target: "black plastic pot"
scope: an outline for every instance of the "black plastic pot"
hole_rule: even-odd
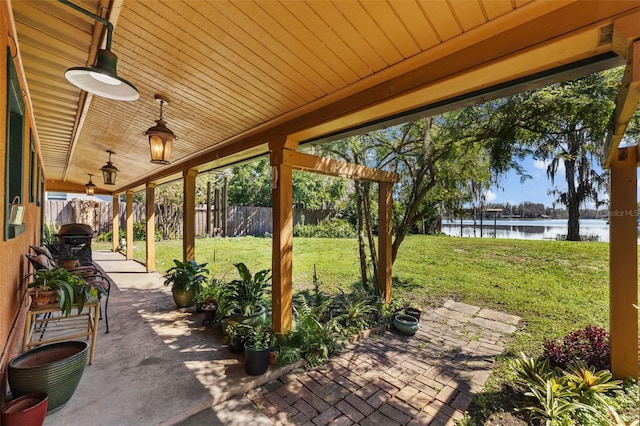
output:
[[[236,354],[241,353],[244,351],[244,344],[243,337],[239,335],[231,339],[230,340],[229,344],[230,350],[231,352]]]
[[[43,392],[48,394],[48,407],[47,412],[55,411],[67,403],[75,391],[84,371],[88,356],[88,343],[81,341],[65,341],[37,347],[14,358],[8,365],[8,374],[9,384],[13,395],[17,397],[35,392]]]
[[[421,316],[421,311],[415,308],[407,307],[409,308],[405,308],[404,313],[415,318],[419,321]]]
[[[256,351],[245,348],[245,367],[247,374],[255,376],[265,374],[269,367],[270,353],[270,348],[260,351]]]

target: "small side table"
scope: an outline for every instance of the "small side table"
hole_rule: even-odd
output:
[[[93,363],[98,328],[99,310],[99,301],[85,302],[83,312],[78,312],[77,305],[72,308],[72,313],[67,317],[62,314],[58,303],[40,306],[32,305],[29,310],[26,318],[22,351],[25,352],[31,348],[46,344],[60,341],[77,339],[82,337],[86,337],[91,340],[90,346],[89,365]]]

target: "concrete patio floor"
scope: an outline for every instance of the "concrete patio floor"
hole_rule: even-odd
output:
[[[203,314],[194,314],[194,309],[176,309],[169,289],[163,286],[160,274],[146,272],[143,266],[117,253],[94,251],[94,260],[114,281],[109,304],[109,334],[105,334],[104,321],[100,322],[94,365],[87,366],[75,394],[64,407],[46,417],[45,425],[196,425],[341,424],[384,424],[451,424],[462,416],[474,393],[480,390],[492,369],[494,357],[502,352],[519,321],[518,317],[450,301],[440,308],[422,315],[420,331],[414,336],[406,337],[391,331],[365,339],[349,346],[326,365],[308,372],[296,366],[271,367],[266,375],[250,377],[244,371],[243,356],[233,355],[223,343],[220,328],[202,326]]]

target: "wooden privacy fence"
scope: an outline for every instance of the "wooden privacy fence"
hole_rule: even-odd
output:
[[[70,201],[48,200],[45,205],[45,223],[55,223],[58,227],[64,224],[77,222],[89,224],[99,234],[111,231],[112,223],[112,202],[99,202],[88,200],[75,199]],[[272,233],[272,209],[268,207],[236,206],[228,206],[227,211],[227,236],[261,236]],[[175,238],[182,238],[182,215],[174,209],[168,209],[164,206],[156,205],[156,228],[167,234],[165,227],[171,226]],[[294,208],[294,224],[317,224],[333,216],[333,210],[315,210]],[[195,235],[201,237],[206,235],[207,215],[206,205],[197,205],[195,215]],[[144,203],[134,203],[133,208],[134,223],[144,221],[146,216]],[[126,203],[119,203],[119,214],[120,228],[124,228],[126,219]],[[213,235],[222,235],[222,230],[214,227],[214,209],[211,208],[211,229]],[[178,221],[170,220],[178,216]],[[163,215],[172,217],[164,218]]]

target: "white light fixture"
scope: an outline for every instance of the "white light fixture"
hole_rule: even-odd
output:
[[[83,90],[109,99],[127,101],[133,101],[139,99],[139,94],[135,86],[126,80],[117,76],[116,68],[117,64],[117,56],[110,51],[111,47],[113,26],[109,21],[82,8],[66,0],[58,0],[63,3],[103,24],[107,27],[107,34],[106,49],[98,49],[97,64],[93,67],[76,67],[68,69],[65,73],[66,79],[74,85]]]
[[[151,157],[151,162],[157,164],[170,164],[169,160],[174,139],[177,139],[174,133],[166,127],[166,123],[163,119],[163,105],[168,103],[168,99],[161,95],[155,95],[156,101],[160,103],[160,116],[158,120],[156,120],[156,125],[148,129],[144,134],[149,137],[149,142]]]
[[[88,174],[90,178],[88,183],[86,185],[85,183],[86,194],[89,195],[94,195],[96,186],[97,185],[93,184],[91,179],[93,175],[92,174]]]
[[[109,150],[106,150],[109,154],[109,158],[107,163],[101,168],[103,174],[103,178],[104,184],[109,185],[116,185],[116,180],[118,169],[112,164],[111,159],[111,155],[116,153]]]

